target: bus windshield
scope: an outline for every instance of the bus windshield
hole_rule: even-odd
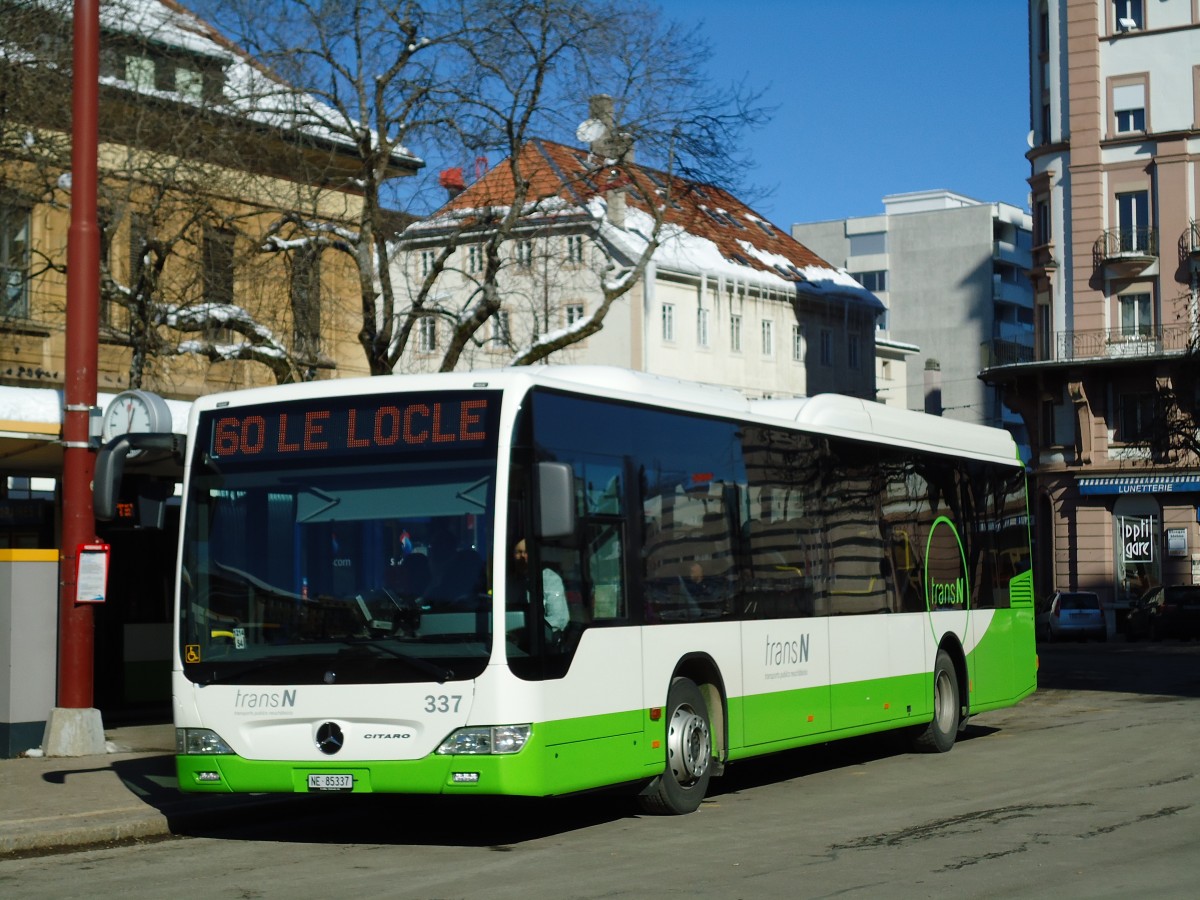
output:
[[[479,676],[491,648],[491,589],[486,557],[493,533],[496,470],[494,416],[487,416],[486,439],[434,448],[422,446],[422,419],[390,406],[388,414],[364,432],[374,445],[339,454],[338,428],[297,441],[292,455],[212,451],[218,440],[234,447],[238,430],[251,450],[265,443],[247,424],[264,419],[243,412],[202,418],[193,460],[184,530],[180,592],[180,640],[185,676],[198,683],[303,684],[462,680]],[[264,441],[271,446],[292,446],[283,433],[292,427],[276,407],[268,414],[285,423]],[[470,436],[483,435],[486,428],[472,420]],[[393,417],[399,439],[388,441]],[[468,422],[454,407],[455,423]]]

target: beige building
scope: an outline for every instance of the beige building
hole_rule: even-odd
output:
[[[282,210],[302,211],[309,220],[325,223],[354,222],[362,199],[352,191],[315,190],[306,176],[316,167],[354,171],[356,151],[316,134],[297,132],[275,113],[245,101],[247,80],[267,76],[208,26],[170,0],[106,0],[101,4],[100,71],[99,224],[102,231],[97,411],[122,390],[137,386],[168,399],[178,431],[187,423],[185,402],[213,391],[292,380],[367,374],[366,358],[356,336],[361,323],[357,271],[341,254],[313,252],[296,240],[263,253],[264,238]],[[65,370],[67,237],[70,224],[70,87],[65,72],[70,58],[70,3],[46,0],[5,11],[4,53],[0,55],[0,207],[0,550],[45,550],[59,547],[62,408]],[[164,531],[134,528],[132,523],[98,523],[99,536],[113,547],[108,603],[96,612],[96,703],[107,712],[165,700],[176,533],[169,508]],[[27,66],[17,47],[59,55],[61,65]],[[392,175],[413,174],[420,161],[396,154]],[[132,466],[128,482],[138,489],[140,475]]]
[[[1030,14],[1031,190],[1034,225],[1032,278],[1035,298],[1035,346],[1032,360],[991,367],[983,374],[1025,418],[1033,444],[1035,572],[1041,596],[1055,589],[1094,590],[1109,610],[1110,629],[1145,583],[1200,583],[1200,460],[1173,460],[1156,451],[1155,430],[1163,421],[1156,399],[1160,388],[1171,387],[1187,396],[1197,390],[1196,372],[1188,369],[1187,350],[1197,333],[1198,213],[1200,190],[1200,10],[1193,0],[1031,0]]]

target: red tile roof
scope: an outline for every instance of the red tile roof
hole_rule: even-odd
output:
[[[631,176],[644,196],[663,196],[669,192],[671,204],[666,213],[666,222],[713,243],[727,260],[793,281],[803,280],[799,272],[790,268],[819,267],[833,271],[834,267],[723,189],[678,178],[652,169],[634,165]],[[621,188],[620,179],[625,177],[612,170],[613,180],[608,182],[598,160],[586,150],[543,140],[526,142],[518,158],[521,176],[530,182],[528,202],[560,198],[567,207],[582,210],[591,199],[602,198],[607,190]],[[515,194],[512,171],[507,159],[489,170],[440,209],[433,219],[458,210],[511,206]],[[776,265],[753,256],[739,242],[748,243],[757,249],[783,258],[787,264]],[[625,191],[627,206],[648,212],[637,190]]]

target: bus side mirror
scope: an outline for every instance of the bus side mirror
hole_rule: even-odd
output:
[[[575,498],[573,470],[571,464],[559,462],[541,462],[537,464],[536,478],[538,519],[536,523],[537,536],[544,539],[565,537],[575,533]]]
[[[116,517],[116,506],[124,474],[126,459],[132,451],[168,451],[182,462],[185,437],[171,433],[130,433],[119,437],[102,447],[97,455],[93,481],[93,512],[96,519],[102,521],[110,521]]]

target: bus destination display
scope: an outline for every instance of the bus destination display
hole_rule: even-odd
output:
[[[498,403],[491,395],[472,394],[398,395],[332,399],[325,403],[282,404],[215,411],[206,415],[211,427],[209,453],[213,459],[242,461],[384,452],[481,448],[494,445]]]

